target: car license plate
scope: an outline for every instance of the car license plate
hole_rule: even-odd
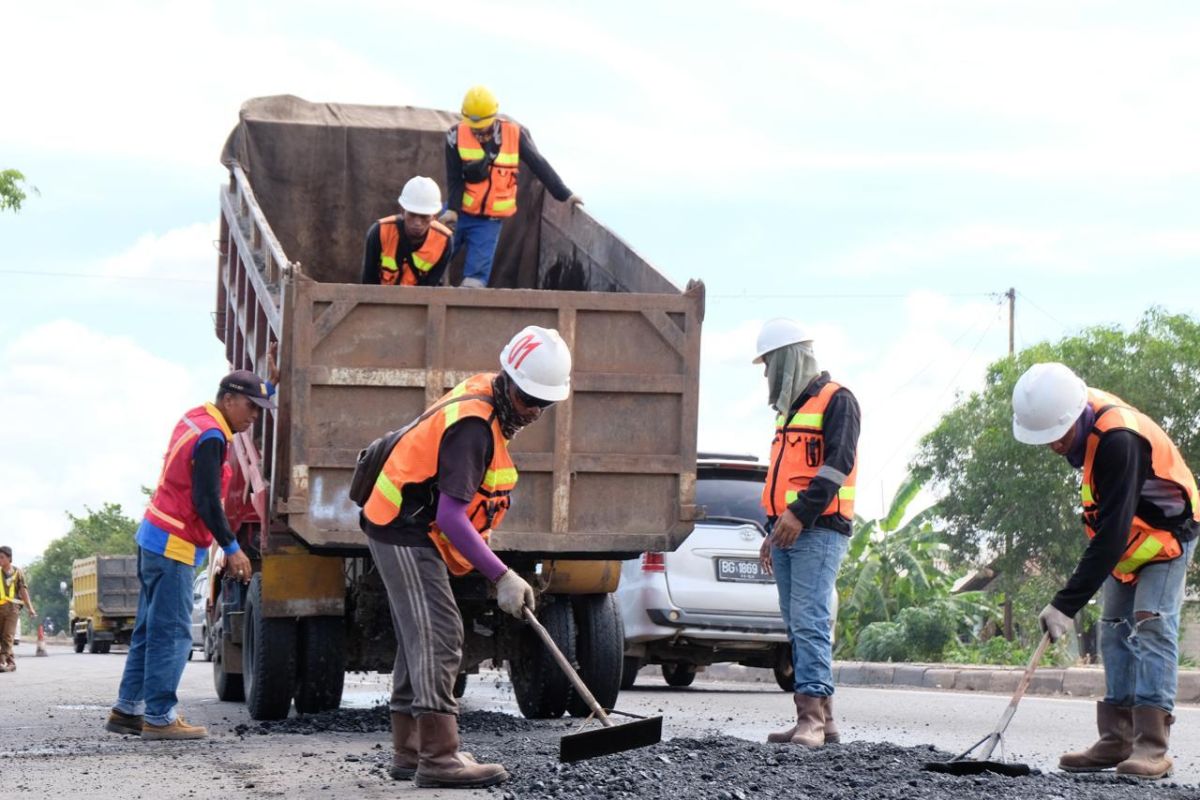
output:
[[[763,570],[758,560],[754,559],[724,558],[715,558],[716,577],[718,581],[740,582],[771,583],[774,579]]]

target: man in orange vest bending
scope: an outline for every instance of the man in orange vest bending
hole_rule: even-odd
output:
[[[407,181],[398,200],[402,213],[378,220],[368,231],[364,251],[362,283],[369,284],[416,286],[440,286],[451,255],[451,231],[433,217],[441,210],[441,193],[435,181],[429,177],[417,176]]]
[[[841,740],[833,716],[832,636],[832,599],[839,567],[848,547],[854,510],[860,413],[855,396],[819,369],[810,337],[796,321],[774,318],[763,325],[758,338],[755,363],[764,363],[771,405],[778,415],[762,502],[772,527],[760,550],[763,568],[775,575],[781,613],[792,646],[796,725],[768,736],[769,742],[788,742],[813,747]]]
[[[1100,639],[1106,682],[1106,696],[1097,706],[1098,741],[1083,751],[1063,754],[1059,767],[1070,772],[1091,772],[1114,768],[1119,773],[1147,779],[1169,776],[1173,765],[1167,754],[1177,683],[1179,618],[1187,569],[1196,547],[1200,506],[1196,480],[1169,436],[1151,419],[1114,395],[1089,387],[1063,363],[1041,363],[1033,366],[1020,377],[1013,391],[1013,434],[1022,443],[1048,446],[1082,471],[1083,520],[1090,542],[1072,576],[1040,614],[1040,625],[1055,640],[1071,629],[1073,616],[1104,586]]]
[[[502,221],[516,213],[518,171],[522,164],[527,165],[556,200],[574,205],[582,204],[582,200],[570,191],[535,146],[527,129],[508,118],[498,116],[499,102],[485,86],[475,86],[466,93],[462,106],[462,121],[448,131],[446,156],[448,196],[448,211],[442,221],[457,221],[453,243],[454,251],[467,248],[461,287],[479,288],[488,286]]]
[[[224,513],[223,498],[233,473],[227,457],[233,436],[252,427],[262,408],[272,408],[273,387],[252,372],[240,369],[222,378],[215,401],[187,411],[174,428],[157,485],[136,534],[140,588],[136,621],[118,694],[105,726],[108,731],[153,740],[201,739],[208,734],[203,726],[190,725],[176,712],[178,683],[192,648],[191,627],[195,573],[215,539],[225,553],[224,571],[244,583],[251,577],[251,563],[240,547]],[[274,373],[273,356],[268,358],[270,372]]]
[[[566,398],[570,390],[571,353],[555,330],[529,326],[516,335],[500,353],[501,372],[476,374],[452,389],[403,432],[388,457],[363,508],[363,524],[372,556],[388,592],[397,644],[390,706],[394,749],[392,778],[415,779],[418,786],[458,788],[490,786],[509,778],[501,764],[480,764],[459,751],[456,702],[452,691],[462,658],[463,624],[450,584],[450,575],[463,576],[475,569],[495,585],[499,608],[519,619],[536,602],[532,587],[489,549],[487,540],[506,514],[519,475],[508,451],[509,441],[526,426],[536,421],[547,407]]]

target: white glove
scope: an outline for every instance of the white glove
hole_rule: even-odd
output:
[[[1050,635],[1051,642],[1055,642],[1062,636],[1071,630],[1073,625],[1072,619],[1049,603],[1039,615],[1039,622],[1042,630]]]
[[[505,612],[519,619],[524,619],[523,608],[528,607],[531,611],[535,609],[535,594],[530,584],[510,569],[501,576],[496,585],[498,606]]]

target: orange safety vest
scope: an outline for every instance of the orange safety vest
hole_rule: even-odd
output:
[[[1098,496],[1093,473],[1095,455],[1102,436],[1111,430],[1130,430],[1149,442],[1152,456],[1151,471],[1153,479],[1177,484],[1193,519],[1200,520],[1200,496],[1195,478],[1175,445],[1157,423],[1116,396],[1090,387],[1087,400],[1095,415],[1095,422],[1087,439],[1081,488],[1084,522],[1089,539],[1096,535],[1093,525],[1097,519],[1102,498]],[[1180,543],[1172,532],[1153,527],[1135,515],[1131,525],[1126,548],[1111,575],[1125,584],[1137,581],[1137,571],[1147,563],[1174,559],[1183,553]]]
[[[809,486],[824,464],[824,437],[823,433],[824,413],[834,394],[843,387],[830,380],[817,394],[807,399],[789,418],[778,414],[770,459],[771,468],[762,494],[762,503],[769,516],[780,516]],[[857,465],[857,453],[855,467],[821,515],[838,515],[853,522]]]
[[[403,500],[403,490],[406,485],[425,483],[437,475],[439,447],[446,430],[463,419],[478,417],[490,424],[493,438],[493,454],[480,486],[467,509],[468,519],[486,542],[489,538],[491,530],[499,526],[510,504],[510,495],[518,480],[518,474],[508,450],[508,440],[503,437],[491,398],[494,373],[482,373],[467,379],[441,398],[435,406],[443,407],[424,418],[400,437],[385,463],[363,510],[367,519],[375,525],[386,526],[399,516]],[[474,568],[451,543],[435,522],[430,522],[429,535],[452,574],[462,577]]]
[[[520,125],[509,120],[499,120],[500,149],[495,158],[488,166],[488,177],[478,182],[465,184],[461,205],[462,213],[498,218],[513,216],[516,211],[517,183],[519,155]],[[488,156],[469,125],[460,122],[457,132],[457,149],[464,168],[484,162]]]
[[[413,286],[418,284],[420,276],[426,275],[441,259],[450,241],[453,232],[436,220],[432,220],[424,242],[421,247],[411,253],[411,257],[398,262],[397,258],[401,236],[402,214],[379,219],[379,232],[381,248],[380,263],[380,284],[385,285],[396,285]]]

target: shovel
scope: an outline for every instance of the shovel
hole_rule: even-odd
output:
[[[1046,632],[1034,653],[1006,709],[994,729],[967,750],[950,760],[943,762],[929,762],[924,765],[925,770],[960,776],[973,775],[989,772],[1012,777],[1028,776],[1032,771],[1027,764],[989,760],[995,747],[1000,744],[1005,731],[1015,713],[1019,702],[1028,687],[1050,641],[1049,633]],[[982,745],[978,758],[967,758],[971,753]]]
[[[570,663],[556,645],[548,632],[537,619],[532,609],[524,607],[524,618],[538,634],[579,695],[586,702],[594,717],[598,718],[603,727],[588,731],[581,729],[575,733],[564,736],[560,741],[560,762],[572,762],[648,746],[659,743],[662,738],[662,716],[648,718],[622,712],[612,711],[623,716],[634,717],[636,721],[616,726],[600,706]]]

